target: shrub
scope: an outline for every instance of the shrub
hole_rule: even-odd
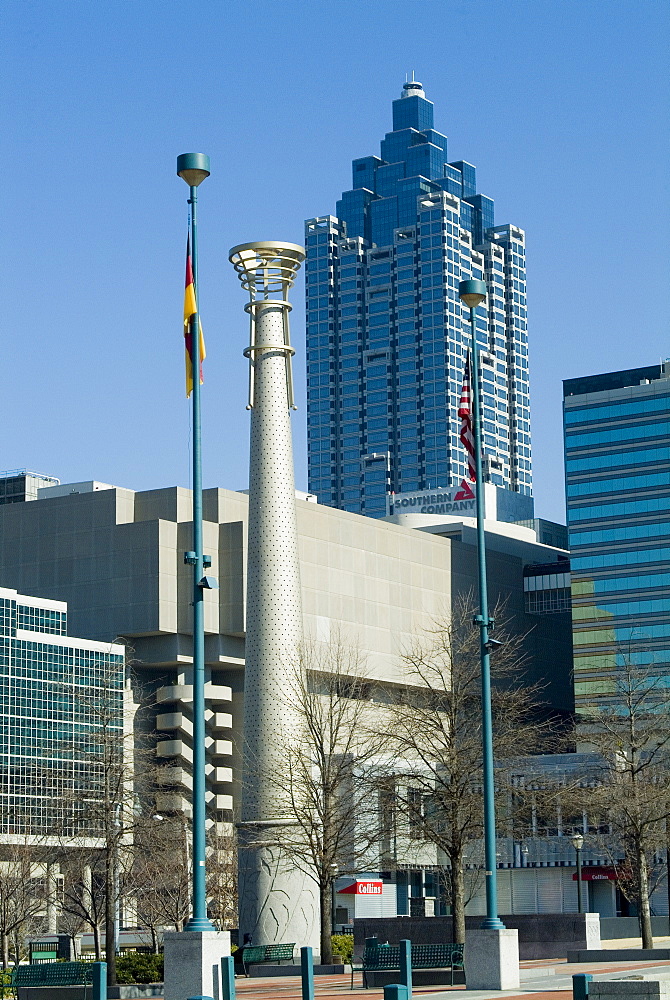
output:
[[[336,934],[331,937],[332,943],[333,954],[337,954],[342,956],[345,963],[350,963],[353,957],[354,943],[353,935],[345,934]]]
[[[163,969],[164,961],[162,954],[150,954],[135,952],[130,952],[118,957],[117,962],[117,980],[119,984],[137,984],[162,982],[164,975]]]

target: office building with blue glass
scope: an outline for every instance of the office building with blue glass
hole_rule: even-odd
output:
[[[592,715],[602,706],[617,704],[616,669],[624,666],[626,661],[653,666],[652,674],[670,684],[670,360],[663,364],[564,381],[564,408],[567,512],[571,558],[575,703],[577,715]]]
[[[0,588],[0,841],[4,844],[35,838],[38,843],[61,842],[65,838],[75,846],[96,846],[102,833],[103,795],[101,741],[113,738],[122,746],[126,736],[132,736],[132,723],[126,710],[125,651],[123,646],[67,636],[67,605],[61,601],[19,595],[16,590]]]
[[[458,485],[467,472],[457,409],[470,333],[469,312],[457,298],[460,280],[483,277],[489,288],[488,300],[476,311],[480,347],[485,480],[528,498],[532,495],[524,232],[514,225],[495,225],[493,199],[477,193],[475,167],[464,161],[448,162],[447,137],[433,129],[433,106],[417,81],[404,84],[401,98],[393,102],[393,129],[381,142],[381,155],[353,160],[353,186],[337,203],[336,213],[306,221],[309,488],[322,503],[375,517],[386,515],[386,492],[406,492]]]

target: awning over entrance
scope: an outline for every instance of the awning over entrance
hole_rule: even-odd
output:
[[[583,866],[581,873],[581,881],[597,881],[604,880],[615,881],[619,880],[619,875],[613,866]],[[574,881],[578,880],[576,871],[572,877]]]
[[[339,890],[338,894],[374,895],[382,896],[382,881],[370,880],[358,880],[343,889]]]

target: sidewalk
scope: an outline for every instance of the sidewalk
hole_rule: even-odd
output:
[[[598,980],[611,980],[637,974],[670,978],[670,963],[657,964],[652,961],[611,963],[567,963],[566,959],[546,960],[524,960],[520,964],[521,988],[513,991],[469,991],[460,986],[434,986],[414,987],[412,996],[429,1000],[495,1000],[499,998],[518,1000],[572,1000],[572,974],[590,973]],[[236,995],[241,1000],[301,1000],[301,982],[299,977],[249,978],[240,977],[235,979]],[[383,989],[362,989],[361,973],[354,974],[354,990],[350,989],[350,972],[342,976],[315,976],[315,997],[319,1000],[345,1000],[348,996],[352,1000],[383,1000]],[[620,939],[615,942],[606,942],[603,947],[640,947],[639,939]],[[660,938],[654,943],[659,947],[669,947],[670,938]]]
[[[670,963],[658,965],[652,962],[592,963],[569,964],[563,959],[526,961],[520,963],[522,980],[520,989],[513,991],[468,991],[459,986],[450,987],[436,986],[413,988],[413,996],[430,998],[430,1000],[493,1000],[497,998],[532,998],[536,1000],[572,1000],[572,974],[589,973],[602,980],[616,979],[637,973],[670,976]],[[236,979],[236,994],[241,1000],[301,1000],[300,978],[278,977],[271,979]],[[315,976],[315,996],[321,1000],[344,1000],[345,996],[357,1000],[366,997],[370,1000],[383,1000],[383,989],[362,989],[361,973],[354,976],[355,989],[350,991],[350,973],[343,976]]]

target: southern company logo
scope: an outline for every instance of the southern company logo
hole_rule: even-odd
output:
[[[461,487],[454,497],[454,501],[469,500],[475,500],[475,494],[465,479],[461,480]]]

